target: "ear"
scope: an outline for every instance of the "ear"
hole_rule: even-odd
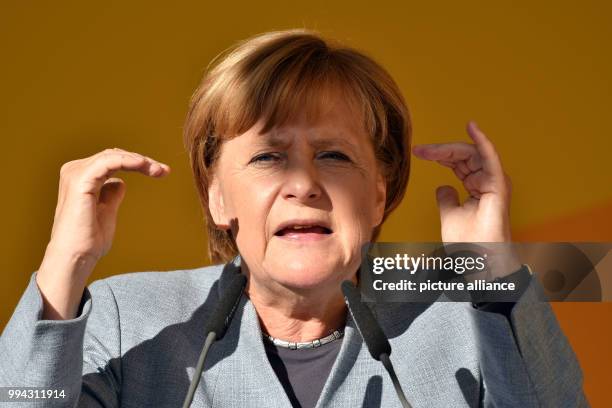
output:
[[[229,219],[227,216],[219,181],[217,176],[213,176],[208,189],[208,197],[209,201],[208,206],[214,222],[217,228],[223,230],[230,230],[230,224]]]
[[[386,204],[386,181],[384,177],[380,171],[377,172],[376,193],[375,216],[375,221],[374,228],[381,224],[384,216]]]

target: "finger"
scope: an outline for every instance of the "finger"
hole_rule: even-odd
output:
[[[475,121],[469,121],[467,125],[467,131],[469,135],[474,142],[475,146],[481,157],[482,163],[482,167],[488,172],[497,176],[501,176],[503,173],[500,158],[493,144],[483,132],[478,127]]]
[[[109,178],[102,186],[99,198],[98,213],[102,227],[109,236],[113,236],[116,225],[116,221],[120,205],[125,195],[126,186],[122,179],[116,178]]]
[[[454,169],[453,167],[453,171],[458,178],[463,181],[467,176],[467,175],[458,168],[455,167]]]
[[[454,174],[461,180],[464,180],[471,172],[465,169],[465,165],[463,166],[463,170],[459,167],[458,163],[466,163],[462,161],[458,162],[457,162],[436,161],[440,164],[453,170]]]
[[[127,154],[122,152],[108,152],[107,154],[96,156],[83,172],[81,180],[85,180],[83,193],[92,193],[98,195],[100,189],[105,181],[117,171],[121,170],[138,172],[153,177],[159,177],[167,173],[161,165],[151,159],[131,154]]]
[[[467,164],[466,161],[458,161],[457,163],[457,167],[462,173],[466,175],[471,173],[471,170],[469,169]]]
[[[90,168],[97,178],[101,177],[105,180],[115,172],[120,170],[127,171],[139,172],[145,175],[156,177],[166,174],[170,167],[147,156],[132,152],[121,151],[113,149],[114,150],[108,150],[103,154],[96,157],[92,162]]]
[[[164,173],[170,172],[170,168],[168,165],[154,159],[148,156],[143,155],[139,153],[125,150],[120,148],[114,147],[116,148],[108,149],[104,150],[91,157],[91,159],[95,159],[100,156],[104,156],[111,155],[116,153],[134,156],[134,157],[139,158],[144,158],[148,162],[152,164],[156,164],[164,170]]]
[[[500,193],[506,190],[501,187],[505,187],[505,183],[499,183],[482,169],[479,171],[471,173],[463,180],[464,186],[468,192],[472,190],[478,191],[482,194],[489,193]]]
[[[473,156],[478,154],[476,147],[472,144],[461,142],[456,142],[452,143],[428,144],[415,145],[412,149],[413,154],[422,159],[437,161],[453,162],[467,160]]]
[[[451,211],[459,206],[459,199],[457,190],[451,186],[447,185],[437,187],[436,192],[436,197],[437,203],[439,210],[442,224],[446,218]]]
[[[468,148],[461,146],[464,143],[456,143],[460,146],[456,146],[461,152],[457,152],[453,144],[440,144],[418,145],[413,148],[415,155],[420,158],[434,160],[442,165],[453,169],[458,167],[464,176],[481,169],[482,165],[481,157],[474,145],[468,143]],[[441,156],[452,158],[450,159],[434,159]],[[469,156],[462,160],[465,156]],[[477,153],[475,154],[468,154],[470,153]]]
[[[125,182],[121,179],[112,177],[105,181],[101,189],[99,197],[99,203],[103,204],[113,211],[117,209],[122,201],[124,197],[126,188]]]
[[[486,187],[482,180],[483,176],[482,171],[477,173],[471,174],[463,180],[463,185],[467,192],[471,194],[475,192],[483,192]]]
[[[448,167],[452,169],[456,168],[456,164],[455,162],[440,160],[437,161],[437,162],[442,165],[446,167]]]

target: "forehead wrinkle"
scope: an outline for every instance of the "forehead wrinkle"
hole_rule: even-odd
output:
[[[341,146],[352,150],[352,144],[343,138],[333,137],[331,138],[324,138],[316,139],[311,143],[314,147],[319,148],[325,148]]]
[[[284,148],[292,145],[294,133],[292,132],[273,132],[275,131],[265,134],[260,134],[255,143],[259,146],[278,148]],[[354,150],[353,142],[351,143],[343,137],[336,137],[314,136],[307,142],[316,149],[323,149],[333,147],[343,147],[350,150]]]
[[[255,143],[259,146],[278,148],[286,147],[291,144],[291,138],[283,137],[275,132],[264,134],[260,134]]]

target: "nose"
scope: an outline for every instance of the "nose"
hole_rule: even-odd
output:
[[[298,162],[294,162],[287,170],[286,180],[283,186],[282,195],[285,199],[295,200],[306,203],[314,201],[321,197],[322,191],[316,166],[306,160],[301,160]]]

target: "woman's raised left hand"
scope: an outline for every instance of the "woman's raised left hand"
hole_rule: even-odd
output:
[[[413,154],[422,159],[435,161],[444,166],[449,167],[462,182],[470,196],[461,204],[457,190],[449,185],[439,186],[436,191],[437,204],[440,212],[442,241],[446,243],[461,242],[485,243],[492,242],[511,242],[510,218],[509,213],[512,189],[510,177],[504,172],[500,158],[492,142],[477,126],[475,122],[471,121],[467,123],[467,132],[474,143],[455,142],[449,143],[415,145],[412,149]],[[510,269],[521,266],[518,262],[512,259]]]

